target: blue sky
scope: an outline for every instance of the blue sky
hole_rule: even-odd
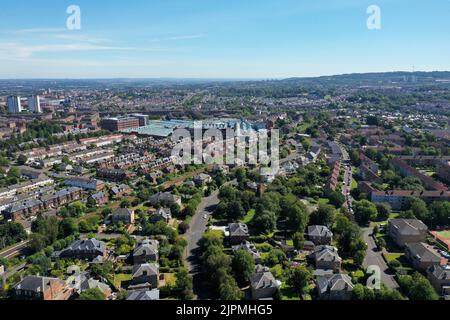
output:
[[[0,0],[0,78],[105,78],[128,77],[217,78],[277,78],[339,74],[344,73],[408,70],[450,70],[450,0],[198,0],[67,0]],[[67,7],[74,4],[81,8],[81,30],[71,31],[66,28]],[[367,7],[374,4],[381,8],[381,30],[370,30],[366,27]]]

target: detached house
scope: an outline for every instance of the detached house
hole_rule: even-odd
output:
[[[333,274],[335,275],[328,276],[318,277],[316,281],[316,286],[319,298],[326,300],[350,300],[352,297],[352,292],[354,287],[352,283],[351,278],[346,274]]]
[[[337,248],[330,246],[322,246],[324,245],[315,247],[314,251],[311,256],[314,260],[317,269],[322,269],[326,270],[330,269],[336,271],[334,272],[339,272],[341,268],[342,259],[338,254]]]
[[[150,197],[149,201],[152,206],[154,206],[162,204],[166,204],[171,205],[176,204],[180,206],[180,208],[182,204],[181,201],[181,197],[180,197],[169,192],[160,192],[155,194]]]
[[[445,294],[446,292],[450,292],[450,267],[446,266],[434,265],[427,270],[427,277],[430,282],[438,293],[441,294]]]
[[[281,282],[277,281],[267,267],[257,266],[256,273],[252,275],[250,282],[251,291],[252,299],[256,300],[273,298],[273,297],[277,291],[281,286]]]
[[[329,229],[328,227],[319,225],[314,225],[316,226],[309,226],[308,229],[308,239],[314,243],[316,245],[326,245],[330,244],[332,240],[333,234]]]
[[[424,242],[426,238],[428,232],[428,228],[422,221],[415,219],[394,219],[389,222],[389,235],[400,247],[404,247],[408,243],[415,243]]]
[[[91,199],[95,202],[97,206],[101,206],[107,203],[108,201],[108,197],[106,193],[102,191],[95,193],[94,194],[90,196],[90,200]]]
[[[242,223],[231,223],[228,228],[229,230],[229,238],[230,244],[234,245],[239,244],[249,239],[249,230],[247,225]]]
[[[256,247],[256,246],[248,241],[246,241],[238,245],[232,247],[233,251],[237,252],[235,251],[243,250],[251,254],[256,264],[260,264],[261,262],[261,256]]]
[[[153,262],[148,264],[144,264],[134,265],[132,272],[132,279],[131,283],[132,285],[131,289],[158,288],[159,272],[159,266]]]
[[[136,264],[141,264],[150,262],[154,262],[158,261],[158,253],[159,243],[157,240],[145,239],[134,249],[133,254],[133,262],[136,266]]]
[[[134,211],[127,208],[118,208],[112,215],[112,221],[113,223],[117,223],[122,222],[127,225],[132,224],[134,223],[135,217]]]

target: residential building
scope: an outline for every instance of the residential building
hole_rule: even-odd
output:
[[[132,275],[132,279],[131,283],[134,288],[138,287],[141,288],[158,288],[159,272],[159,266],[155,263],[149,263],[145,264],[133,265]]]
[[[169,192],[160,192],[153,195],[149,198],[149,201],[152,206],[163,204],[171,205],[176,204],[180,206],[180,208],[182,204],[181,201],[181,197],[180,197]]]
[[[33,96],[28,97],[28,110],[29,112],[38,113],[42,113],[42,109],[40,103],[40,97],[37,95]]]
[[[445,291],[449,291],[450,287],[450,267],[448,266],[447,266],[434,265],[427,269],[427,277],[430,282],[438,293],[443,295]]]
[[[337,248],[330,246],[320,245],[322,246],[316,246],[311,256],[314,260],[317,269],[322,269],[326,270],[330,269],[336,271],[334,272],[339,272],[341,268],[342,258],[338,254]]]
[[[112,215],[112,222],[115,223],[123,222],[125,225],[133,224],[135,219],[135,215],[134,210],[131,210],[127,208],[119,208],[115,210],[115,211]]]
[[[419,198],[423,200],[428,203],[431,203],[437,201],[450,201],[450,191],[420,191],[398,190],[392,190],[390,191],[376,191],[372,192],[371,197],[371,201],[377,203],[389,203],[394,210],[401,210],[407,203],[411,197]]]
[[[104,182],[99,180],[86,178],[78,177],[73,177],[75,178],[70,178],[65,181],[65,184],[69,186],[83,188],[81,189],[99,191],[103,189],[105,187],[105,183]]]
[[[415,219],[394,219],[389,221],[389,236],[395,241],[398,246],[403,247],[408,243],[413,243],[424,242],[428,233],[428,228],[422,221]]]
[[[160,292],[157,288],[152,290],[148,291],[133,291],[129,292],[129,293],[126,300],[135,301],[142,301],[155,300],[159,300],[160,298]]]
[[[94,262],[102,262],[106,256],[106,243],[95,239],[90,239],[86,240],[78,240],[73,243],[65,249],[59,252],[54,252],[54,257],[61,258],[86,260]]]
[[[20,96],[11,96],[7,98],[7,102],[8,112],[14,114],[23,112],[22,111],[21,100]]]
[[[242,223],[232,223],[228,225],[229,237],[229,241],[231,245],[241,244],[243,242],[248,240],[249,238],[249,230],[247,225]]]
[[[346,274],[340,274],[334,274],[330,276],[324,276],[316,278],[316,288],[318,293],[319,299],[330,300],[350,300],[352,297],[352,293],[354,286],[352,283],[351,278]]]
[[[281,282],[277,281],[273,275],[267,267],[257,266],[256,271],[252,276],[250,280],[250,284],[252,299],[256,300],[273,298],[278,289],[281,287]]]
[[[331,243],[333,237],[333,233],[330,231],[328,227],[319,225],[315,225],[313,226],[309,226],[308,229],[308,239],[314,243],[316,245],[327,245]]]
[[[260,264],[262,262],[261,255],[254,244],[248,241],[245,241],[241,243],[241,244],[233,246],[232,248],[234,252],[241,250],[243,250],[249,253],[253,258],[256,264]]]
[[[157,222],[161,220],[166,221],[164,222],[169,223],[172,218],[171,211],[171,209],[170,208],[166,208],[162,207],[152,214],[151,219],[152,222]]]
[[[424,271],[431,267],[435,265],[441,265],[441,256],[430,246],[424,243],[420,242],[421,243],[407,243],[405,247],[405,255],[416,269]]]
[[[27,276],[22,280],[13,288],[12,293],[14,299],[19,300],[67,300],[73,295],[73,291],[66,282],[57,278],[44,277],[38,276]]]
[[[145,239],[134,249],[133,254],[133,263],[136,265],[143,264],[151,262],[157,262],[159,257],[158,253],[159,249],[159,242],[156,240],[149,239]]]
[[[96,193],[95,193],[88,197],[94,201],[95,201],[96,205],[98,206],[102,206],[108,202],[108,196],[105,192],[101,191]]]

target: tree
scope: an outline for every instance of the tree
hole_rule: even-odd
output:
[[[329,199],[331,204],[335,206],[336,208],[340,208],[345,202],[345,197],[341,192],[333,191],[335,192],[331,192],[328,197]]]
[[[243,294],[239,287],[238,286],[235,279],[230,275],[229,276],[228,274],[223,276],[220,282],[219,289],[219,295],[221,300],[231,301],[240,300],[243,298]]]
[[[257,215],[254,218],[252,223],[255,228],[262,233],[268,234],[272,232],[275,229],[276,225],[277,218],[275,213],[271,211],[268,210],[264,210],[263,212]]]
[[[362,201],[358,201],[354,202],[354,211],[356,220],[362,225],[366,225],[371,221],[372,221],[376,218],[377,214],[377,209],[375,205],[371,202],[367,200],[360,200]]]
[[[106,298],[104,294],[100,289],[96,288],[91,288],[82,292],[79,297],[78,300],[100,300],[105,300]]]
[[[253,258],[251,254],[244,250],[239,250],[234,253],[232,264],[232,268],[238,283],[242,285],[248,283],[255,269],[255,263]]]
[[[399,283],[403,290],[408,296],[412,300],[438,300],[439,298],[437,294],[434,289],[430,283],[424,276],[417,272],[412,275],[412,276],[408,275],[404,275],[399,277]]]
[[[176,274],[176,285],[177,289],[181,291],[182,297],[184,299],[188,299],[192,298],[193,292],[192,293],[193,285],[193,279],[191,275],[189,273],[187,269],[182,267],[183,268],[179,268],[178,272]]]
[[[294,289],[294,291],[300,295],[308,291],[307,287],[309,282],[313,277],[313,276],[310,270],[306,267],[302,265],[297,267],[296,267],[289,270],[287,283]]]
[[[430,205],[430,210],[432,222],[434,226],[446,226],[450,225],[450,202],[446,201],[447,202],[433,202],[431,206]]]
[[[429,223],[431,220],[431,216],[426,204],[423,200],[422,200],[418,198],[413,197],[409,198],[407,203],[405,207],[405,210],[410,210],[417,219],[421,220],[426,223]]]
[[[391,206],[387,203],[378,203],[376,204],[377,212],[377,220],[380,221],[384,221],[388,219],[392,211],[392,210]]]
[[[286,256],[284,252],[282,250],[278,249],[272,249],[269,253],[265,260],[267,260],[265,262],[271,267],[275,266],[277,264],[281,263],[286,260]]]
[[[30,237],[30,245],[29,245],[31,252],[35,253],[40,251],[44,249],[45,248],[47,244],[47,240],[45,236],[38,233],[33,233]]]
[[[78,224],[76,219],[72,218],[65,218],[60,222],[59,227],[59,232],[61,237],[64,238],[79,232],[79,229]]]
[[[313,213],[310,218],[310,224],[317,225],[324,225],[329,227],[333,225],[335,217],[336,211],[334,207],[330,205],[323,204],[319,204],[319,205],[318,209],[314,212]]]
[[[300,232],[296,232],[293,236],[293,244],[295,249],[298,250],[302,250],[304,247],[305,238],[304,237],[304,233]]]
[[[24,165],[28,162],[28,158],[25,155],[21,154],[18,156],[17,163],[20,165]]]

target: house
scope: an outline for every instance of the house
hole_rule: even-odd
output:
[[[86,240],[78,240],[73,243],[68,247],[60,252],[54,252],[53,256],[58,258],[77,259],[93,261],[103,261],[106,256],[106,245],[104,242],[93,239],[88,239]]]
[[[156,206],[162,204],[173,205],[175,204],[180,206],[180,208],[182,204],[181,201],[181,197],[180,197],[169,192],[160,192],[155,194],[150,197],[149,201],[152,206]]]
[[[415,219],[394,219],[389,221],[389,235],[400,247],[404,247],[408,243],[415,243],[424,242],[426,238],[428,232],[428,228],[422,221]]]
[[[68,268],[69,276],[66,281],[71,288],[77,293],[79,294],[89,289],[99,289],[105,296],[105,298],[110,298],[112,295],[112,291],[110,287],[106,284],[96,279],[90,278],[87,272],[80,272],[79,266],[73,266]]]
[[[432,265],[427,271],[427,277],[430,282],[438,293],[441,294],[445,294],[443,293],[450,290],[450,267],[448,266]]]
[[[150,262],[157,262],[158,260],[158,253],[159,243],[157,240],[145,239],[134,249],[133,254],[133,262],[135,265],[138,264],[142,264]]]
[[[13,288],[12,293],[14,299],[19,300],[68,300],[72,295],[74,291],[69,286],[66,282],[57,278],[44,277],[38,276],[27,276],[22,280]]]
[[[337,248],[330,246],[322,245],[316,247],[311,255],[314,260],[317,269],[322,269],[326,270],[330,269],[336,271],[334,272],[339,272],[341,268],[342,259],[338,254]]]
[[[231,245],[236,245],[248,240],[249,238],[249,232],[248,227],[246,224],[240,223],[231,223],[228,228],[229,230],[229,241]]]
[[[113,197],[119,198],[132,193],[133,192],[132,188],[125,184],[119,184],[121,185],[114,186],[111,190]]]
[[[126,300],[135,301],[157,300],[161,299],[160,298],[160,292],[158,289],[154,289],[150,291],[131,291],[128,295]]]
[[[159,266],[155,263],[148,263],[146,264],[139,264],[133,266],[132,275],[132,279],[131,283],[133,288],[158,288],[159,270]]]
[[[92,199],[95,202],[97,206],[102,206],[108,202],[108,197],[106,193],[102,191],[95,193],[88,198]]]
[[[112,215],[112,221],[114,224],[117,223],[122,222],[127,225],[132,224],[133,224],[135,219],[135,215],[134,210],[131,210],[127,208],[119,208],[115,210],[115,211]]]
[[[352,297],[352,292],[354,287],[352,283],[351,278],[346,274],[342,274],[341,273],[328,276],[321,276],[316,279],[316,288],[320,299],[329,300],[350,300]]]
[[[68,179],[65,182],[66,185],[74,187],[78,187],[87,190],[91,190],[98,191],[102,190],[105,186],[105,183],[102,181],[94,179],[84,178],[79,177],[76,177]]]
[[[373,191],[371,194],[371,201],[377,203],[381,203],[385,202],[389,203],[394,210],[401,210],[408,202],[411,197],[419,198],[423,200],[428,203],[432,203],[436,201],[450,201],[450,191],[444,191],[428,190],[424,191],[406,190],[392,190],[390,191]]]
[[[153,222],[157,222],[162,220],[166,222],[167,224],[172,219],[171,210],[170,208],[161,208],[152,214],[151,221]]]
[[[205,186],[213,181],[211,176],[207,174],[201,173],[193,178],[193,180],[197,187],[198,186]]]
[[[256,246],[248,241],[246,241],[238,245],[232,247],[233,251],[236,251],[243,250],[251,254],[256,264],[260,264],[261,262],[261,256],[256,247]]]
[[[333,234],[329,229],[328,227],[319,225],[315,225],[313,226],[309,226],[308,229],[308,239],[314,243],[316,245],[326,245],[330,244],[332,240]]]
[[[416,269],[424,271],[431,267],[435,265],[441,265],[441,256],[430,246],[422,242],[419,243],[407,243],[405,249],[405,256],[410,260],[412,264]]]
[[[256,272],[251,276],[250,285],[251,289],[252,299],[256,300],[273,298],[273,297],[277,291],[281,286],[281,282],[277,281],[267,267],[259,266],[256,267]]]

